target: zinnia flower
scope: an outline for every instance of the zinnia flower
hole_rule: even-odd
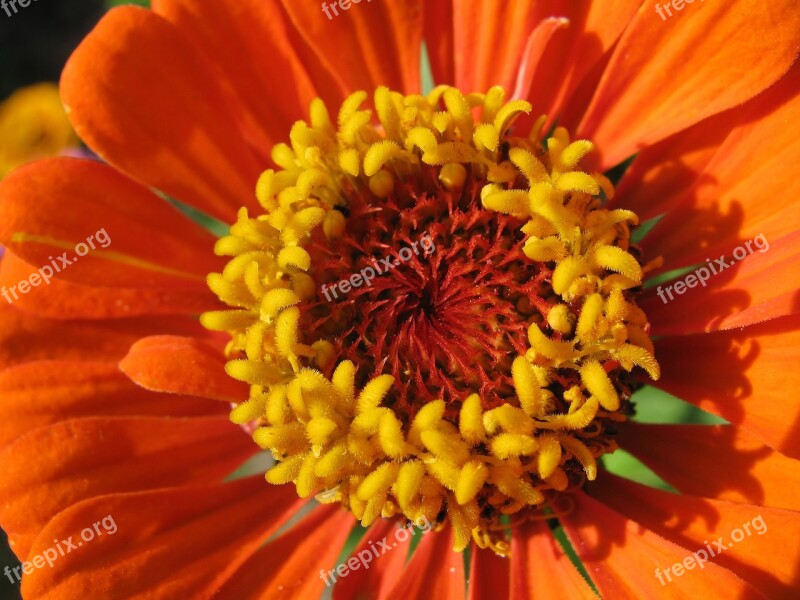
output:
[[[13,169],[30,161],[56,155],[68,148],[77,144],[77,139],[65,112],[59,96],[58,87],[52,83],[40,83],[16,90],[11,96],[0,104],[0,179]]]
[[[64,68],[61,91],[73,125],[103,162],[61,158],[20,168],[0,185],[1,284],[17,293],[0,307],[3,498],[0,520],[24,566],[25,598],[313,598],[334,581],[333,598],[646,597],[791,598],[798,585],[800,410],[791,392],[800,325],[797,315],[797,194],[800,16],[790,0],[693,3],[664,13],[638,1],[590,2],[393,1],[324,4],[266,0],[161,0],[150,11],[130,6],[109,11]],[[652,384],[726,420],[716,426],[636,422],[638,388]],[[599,460],[620,446],[639,458],[671,487],[667,492],[610,473]],[[437,87],[422,94],[419,64],[424,39]],[[65,257],[50,283],[23,292],[18,285]],[[72,251],[102,230],[111,243],[74,256]],[[411,541],[408,525],[433,529]],[[341,550],[363,533],[351,556]],[[114,532],[96,526],[113,516]]]

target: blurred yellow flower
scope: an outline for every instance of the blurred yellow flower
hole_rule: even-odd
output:
[[[56,155],[64,149],[77,144],[77,138],[69,122],[59,94],[57,85],[53,83],[39,83],[17,90],[0,105],[0,178],[5,177],[12,169],[35,159]]]

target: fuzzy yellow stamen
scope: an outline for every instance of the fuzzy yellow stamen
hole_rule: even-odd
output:
[[[233,423],[255,422],[254,442],[271,452],[278,463],[266,474],[271,484],[294,483],[300,496],[344,504],[366,525],[381,517],[448,519],[454,530],[456,551],[471,541],[507,554],[500,518],[509,515],[543,515],[569,486],[597,476],[597,458],[615,447],[604,426],[620,418],[630,392],[620,377],[638,365],[655,379],[659,374],[645,316],[634,303],[634,290],[642,285],[643,269],[630,246],[630,225],[638,222],[633,212],[604,209],[603,198],[613,197],[613,187],[605,176],[581,170],[579,163],[594,147],[586,140],[571,141],[566,130],[558,127],[546,141],[538,138],[545,121],[539,118],[528,137],[512,136],[513,121],[532,107],[521,99],[505,103],[503,89],[468,95],[442,85],[426,96],[405,96],[381,87],[375,94],[375,113],[362,107],[368,95],[360,91],[345,100],[334,123],[322,101],[312,102],[310,123],[296,122],[288,144],[276,145],[271,158],[281,169],[265,171],[255,191],[264,213],[253,217],[243,208],[229,235],[217,242],[216,253],[232,257],[222,273],[209,275],[209,287],[233,309],[203,314],[202,323],[211,330],[230,332],[228,375],[251,385],[251,398],[231,411]],[[397,401],[398,373],[412,375],[413,363],[394,373],[365,373],[365,366],[341,357],[353,334],[347,319],[359,320],[359,315],[340,311],[323,319],[318,288],[318,247],[367,232],[350,229],[351,196],[367,197],[371,207],[395,210],[402,194],[407,204],[432,201],[438,192],[455,202],[462,194],[475,196],[481,216],[515,223],[520,235],[514,269],[538,264],[549,276],[508,302],[514,308],[519,344],[479,369],[496,369],[511,384],[489,399],[473,375],[438,347],[422,348],[414,355],[420,363],[447,370],[471,392],[455,398],[450,387],[438,398]],[[505,321],[493,314],[473,333],[493,349]],[[362,289],[378,307],[390,300]],[[379,355],[370,366],[383,365]]]

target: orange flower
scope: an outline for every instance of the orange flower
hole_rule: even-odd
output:
[[[693,3],[668,18],[638,1],[548,3],[480,0],[337,2],[338,11],[289,0],[155,0],[152,12],[128,6],[110,11],[77,49],[64,70],[61,93],[76,131],[105,162],[60,158],[22,167],[0,183],[0,240],[7,248],[0,267],[0,454],[5,470],[0,521],[24,567],[25,598],[312,598],[336,578],[333,598],[589,597],[711,596],[791,598],[799,583],[800,407],[791,399],[792,359],[800,342],[796,296],[797,184],[800,18],[791,0]],[[631,394],[651,379],[664,391],[725,419],[721,425],[649,424],[630,418],[646,404]],[[598,460],[619,446],[638,457],[678,493],[664,491],[612,474]],[[419,58],[424,38],[437,88],[421,96]],[[336,564],[358,518],[368,529],[343,567]],[[101,230],[111,242],[75,256],[74,248]],[[411,557],[407,523],[427,524]],[[684,268],[675,284],[642,282]],[[115,528],[83,533],[112,516]],[[59,267],[52,281],[41,280],[45,265]]]

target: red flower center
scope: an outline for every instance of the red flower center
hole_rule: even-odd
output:
[[[480,185],[475,181],[465,188],[449,190],[438,181],[433,168],[426,168],[417,180],[395,187],[395,193],[376,207],[369,192],[350,190],[346,229],[340,238],[330,242],[318,229],[307,248],[312,258],[312,274],[319,288],[316,298],[304,304],[302,326],[311,337],[331,340],[336,350],[334,364],[347,359],[359,365],[358,386],[383,373],[394,375],[396,382],[384,403],[411,420],[421,406],[439,397],[448,403],[448,416],[456,417],[464,397],[477,392],[485,409],[497,407],[514,394],[511,372],[513,357],[526,352],[528,326],[545,320],[552,305],[551,270],[546,263],[530,261],[522,252],[524,236],[519,230],[525,221],[484,209],[480,203]]]

